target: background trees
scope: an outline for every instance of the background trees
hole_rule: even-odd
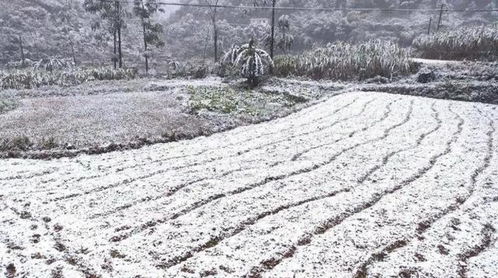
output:
[[[122,30],[126,27],[125,20],[128,14],[123,6],[126,2],[102,0],[84,0],[83,6],[85,10],[91,13],[99,15],[101,19],[105,22],[103,27],[100,21],[96,21],[92,23],[92,29],[105,28],[113,36],[113,58],[114,68],[116,68],[119,62],[119,68],[123,67],[122,38]]]
[[[135,16],[139,17],[141,22],[142,28],[144,47],[144,51],[145,65],[147,75],[149,71],[149,59],[150,55],[149,50],[149,46],[153,46],[160,47],[165,45],[161,37],[163,30],[163,26],[159,23],[153,23],[152,18],[155,13],[159,11],[164,13],[164,10],[159,7],[157,0],[135,0],[133,10]]]

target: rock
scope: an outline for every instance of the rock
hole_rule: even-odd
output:
[[[27,219],[31,218],[31,213],[30,213],[26,211],[22,211],[20,214],[20,218],[23,219]]]

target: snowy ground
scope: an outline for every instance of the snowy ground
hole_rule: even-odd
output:
[[[181,142],[155,145],[136,150],[48,161],[22,160],[0,160],[0,262],[7,277],[376,277],[498,277],[498,122],[498,106],[375,93],[348,93],[275,121]]]

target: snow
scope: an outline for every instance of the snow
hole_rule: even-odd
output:
[[[13,264],[18,277],[48,277],[57,272],[65,277],[136,277],[194,277],[205,276],[228,277],[355,277],[417,273],[422,277],[494,277],[497,272],[498,251],[496,229],[498,225],[498,113],[497,106],[376,93],[343,94],[284,118],[192,140],[150,146],[136,150],[47,161],[13,159],[0,161],[0,261],[6,274],[7,265]]]

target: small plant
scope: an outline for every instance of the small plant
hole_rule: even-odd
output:
[[[261,77],[268,73],[273,66],[273,61],[268,53],[261,49],[255,48],[255,42],[252,38],[249,43],[241,46],[233,46],[231,50],[224,55],[223,59],[223,63],[234,66],[238,69],[241,76],[247,79],[249,86],[257,86]]]

